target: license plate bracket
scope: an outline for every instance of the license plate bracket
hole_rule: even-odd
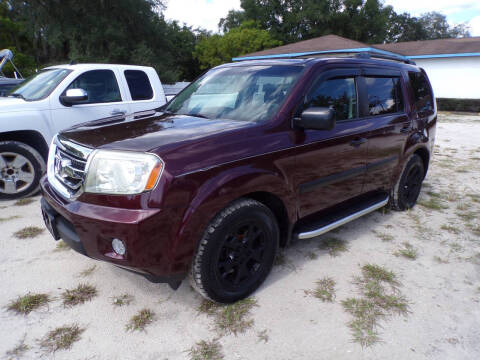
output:
[[[46,226],[49,231],[54,238],[55,240],[59,240],[60,238],[56,225],[55,215],[50,213],[48,210],[42,207],[42,215]]]

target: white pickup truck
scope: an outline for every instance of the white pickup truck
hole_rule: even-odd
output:
[[[14,199],[29,196],[37,191],[40,178],[45,171],[49,145],[53,136],[61,130],[83,122],[114,116],[122,116],[136,112],[158,108],[166,103],[163,87],[155,70],[149,67],[122,65],[94,64],[49,66],[28,79],[6,97],[0,99],[0,200]]]

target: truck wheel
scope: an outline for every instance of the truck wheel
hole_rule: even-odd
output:
[[[425,174],[424,165],[422,159],[414,153],[409,159],[398,181],[393,190],[391,205],[393,209],[403,211],[411,208],[415,205],[420,193],[422,184]]]
[[[247,199],[239,199],[223,210],[210,222],[203,236],[193,262],[191,276],[191,282],[194,288],[207,299],[222,303],[231,303],[246,297],[258,288],[263,282],[272,268],[279,242],[279,229],[275,217],[269,208],[255,200]]]
[[[46,165],[42,157],[37,150],[26,144],[15,141],[0,141],[0,200],[10,200],[30,196],[34,194],[38,191],[41,176],[45,173]]]

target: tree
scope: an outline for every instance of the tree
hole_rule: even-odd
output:
[[[283,43],[272,38],[268,31],[259,29],[256,27],[254,22],[245,22],[240,27],[232,29],[224,35],[204,35],[198,44],[195,49],[195,56],[199,61],[201,69],[205,69],[219,65],[232,60],[232,58],[243,54],[258,51],[269,48],[279,46]]]

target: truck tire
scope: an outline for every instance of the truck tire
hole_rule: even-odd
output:
[[[408,160],[399,179],[395,185],[392,193],[391,202],[391,207],[395,210],[401,211],[410,209],[415,205],[421,190],[422,183],[425,175],[424,165],[422,159],[414,153]]]
[[[37,150],[30,146],[24,143],[15,141],[0,141],[0,200],[11,200],[31,196],[38,192],[40,179],[46,170],[46,165],[44,160]]]
[[[239,199],[220,212],[209,224],[201,240],[192,265],[191,278],[192,285],[201,295],[210,300],[221,303],[231,303],[247,297],[261,285],[271,270],[277,251],[279,243],[279,228],[275,217],[271,210],[261,203],[251,199]]]

